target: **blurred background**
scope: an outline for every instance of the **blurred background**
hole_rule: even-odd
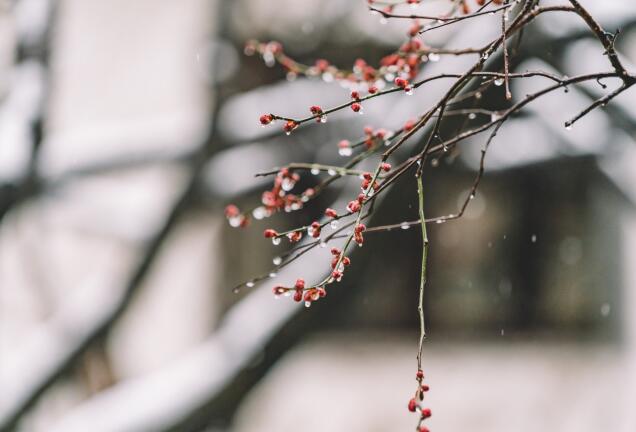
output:
[[[268,112],[300,118],[313,103],[327,108],[348,100],[348,91],[337,84],[292,77],[242,53],[246,39],[281,40],[289,54],[308,64],[323,57],[344,68],[361,56],[372,64],[404,42],[409,22],[381,23],[379,17],[369,14],[364,1],[312,0],[135,0],[5,0],[0,3],[0,431],[119,431],[412,431],[416,420],[405,408],[415,386],[418,321],[416,310],[421,246],[418,228],[373,235],[352,255],[353,267],[327,298],[308,309],[270,295],[273,284],[302,278],[317,282],[328,268],[329,250],[317,248],[272,279],[236,295],[231,287],[268,270],[285,248],[261,239],[263,228],[286,229],[311,222],[328,206],[342,209],[358,182],[341,182],[301,212],[274,216],[245,230],[230,229],[222,212],[231,201],[246,209],[257,205],[268,181],[253,174],[294,161],[340,164],[336,142],[359,137],[365,125],[390,129],[423,111],[448,88],[449,82],[433,82],[408,98],[395,94],[366,103],[363,117],[347,111],[332,115],[327,124],[302,127],[290,136],[258,125],[258,115]],[[424,367],[431,390],[426,404],[434,411],[429,426],[436,431],[636,431],[636,293],[636,104],[631,90],[567,130],[562,125],[603,91],[595,84],[544,97],[504,126],[490,148],[481,188],[463,219],[430,227],[430,270],[425,302],[428,336],[424,346]],[[524,43],[512,66],[517,71],[542,68],[569,75],[610,69],[600,47],[576,18],[559,14],[543,17],[525,31]],[[465,143],[425,168],[427,217],[458,211],[479,166],[480,138]],[[636,10],[630,0],[581,1],[611,31],[620,28],[617,48],[633,72],[636,59]],[[427,44],[443,47],[477,46],[498,34],[499,19],[488,16],[426,35]],[[406,175],[379,203],[370,226],[417,219],[415,183]],[[423,75],[464,70],[474,59],[448,57],[423,65]],[[540,78],[513,84],[515,99],[545,84]],[[505,108],[500,87],[483,94],[484,107]],[[489,67],[499,69],[502,58],[493,55]],[[317,182],[314,176],[302,177],[303,188]],[[443,6],[435,1],[426,11]]]

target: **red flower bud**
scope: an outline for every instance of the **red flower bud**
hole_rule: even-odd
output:
[[[262,125],[266,125],[270,124],[273,120],[273,115],[271,114],[263,114],[265,115],[261,115],[259,120]]]
[[[237,206],[232,204],[228,205],[227,205],[225,209],[225,216],[229,218],[238,216],[240,213],[240,212]]]
[[[273,238],[278,236],[278,232],[272,229],[267,229],[265,230],[264,231],[264,237],[267,238]]]
[[[295,243],[293,242],[298,242],[302,237],[302,233],[299,231],[295,231],[291,233],[286,234],[290,242]]]
[[[300,278],[296,280],[295,286],[296,290],[303,290],[305,287],[305,283],[304,279]]]
[[[325,211],[325,216],[332,218],[336,218],[337,217],[337,213],[336,210],[329,208],[328,207]]]
[[[360,99],[360,95],[358,91],[352,91],[351,94],[351,98],[354,100],[358,101]]]
[[[350,201],[347,206],[347,210],[352,213],[356,213],[356,212],[360,211],[361,207],[360,203],[357,201]]]
[[[417,403],[415,399],[416,398],[413,398],[409,400],[408,406],[408,410],[411,412],[415,412],[416,410]]]
[[[381,165],[381,169],[386,172],[390,171],[392,167],[391,164],[387,163],[382,163]]]
[[[432,413],[430,409],[428,408],[423,408],[421,412],[421,417],[424,419],[431,417]]]
[[[396,80],[394,81],[395,85],[399,87],[404,88],[408,85],[408,81],[403,78],[399,77],[394,79]]]
[[[290,120],[286,122],[283,128],[284,131],[288,134],[289,134],[295,129],[298,127],[298,123],[292,120]]]
[[[355,112],[360,112],[362,108],[361,104],[356,102],[351,105],[351,109]]]

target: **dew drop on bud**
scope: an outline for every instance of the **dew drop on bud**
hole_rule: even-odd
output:
[[[309,308],[311,306],[311,302],[307,301],[304,303],[305,307]]]
[[[280,265],[282,261],[282,258],[279,256],[275,256],[277,257],[274,257],[272,261],[274,265]]]
[[[496,86],[500,86],[504,83],[504,79],[502,78],[496,78],[494,81],[494,85]]]

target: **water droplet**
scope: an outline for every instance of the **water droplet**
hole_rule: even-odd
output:
[[[321,248],[325,248],[327,247],[327,243],[323,241],[321,241],[319,245]]]
[[[434,62],[436,62],[440,60],[440,55],[436,53],[430,53],[428,56],[429,61]]]
[[[338,228],[339,224],[340,223],[336,220],[334,220],[330,222],[330,227],[335,230],[336,229]]]
[[[601,306],[600,311],[600,312],[603,317],[607,317],[610,313],[611,311],[611,307],[609,303],[605,303]]]
[[[404,230],[408,230],[410,227],[410,226],[407,222],[403,222],[402,224],[401,222],[400,228]]]
[[[295,184],[295,181],[291,179],[287,178],[286,178],[282,180],[281,186],[284,191],[291,191],[293,188]]]
[[[329,72],[326,72],[322,74],[322,77],[323,81],[328,82],[333,82],[334,78],[333,74]]]
[[[304,304],[305,307],[309,308],[311,306],[311,302],[310,301],[306,301]]]
[[[504,336],[504,329],[501,329],[500,334],[502,336]]]
[[[291,134],[291,131],[287,131],[284,133],[288,136],[292,135]]]
[[[490,54],[487,52],[483,54],[482,58],[483,60],[487,60],[489,58]]]
[[[476,114],[474,113],[469,113],[468,117],[470,120],[474,120],[476,118]]]
[[[312,167],[310,172],[311,172],[312,175],[318,175],[320,173],[320,169],[316,167]]]
[[[482,93],[480,92],[476,92],[474,96],[475,96],[476,99],[481,99],[482,95]]]
[[[351,156],[353,152],[352,148],[350,147],[340,147],[338,151],[339,155],[344,157]]]
[[[572,126],[571,124],[567,124],[565,127],[565,128],[567,131],[571,131],[572,130]]]
[[[278,256],[275,256],[272,261],[274,265],[280,265],[282,262],[282,258]]]
[[[242,221],[242,218],[239,216],[235,216],[237,217],[230,217],[228,220],[230,226],[235,228],[240,226]]]
[[[335,176],[336,174],[336,170],[332,169],[328,169],[327,173],[331,176]]]
[[[436,167],[439,165],[439,159],[435,158],[431,159],[431,166],[435,168]]]
[[[326,115],[322,115],[321,117],[320,115],[319,122],[324,124],[325,123],[327,122],[327,117]]]
[[[232,289],[232,291],[234,294],[238,294],[240,292],[240,288],[238,287],[236,287]]]
[[[275,278],[277,275],[277,273],[275,272],[270,272],[269,275],[270,278]]]
[[[494,85],[496,86],[500,86],[503,85],[504,81],[504,78],[496,78],[494,81]]]
[[[414,91],[413,87],[407,87],[409,88],[405,90],[405,94],[410,96],[413,95]]]
[[[267,216],[267,210],[263,206],[255,208],[252,212],[252,214],[255,220],[260,220]]]
[[[532,243],[536,243],[537,239],[537,235],[535,234],[534,233],[531,237],[531,241]]]
[[[436,221],[437,224],[441,224],[446,222],[446,219],[440,219]]]
[[[255,283],[252,281],[247,282],[245,285],[247,286],[245,287],[251,288],[255,286]]]
[[[281,242],[281,238],[279,237],[273,237],[272,240],[273,245],[279,245]]]

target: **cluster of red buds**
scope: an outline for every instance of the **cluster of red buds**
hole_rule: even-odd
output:
[[[293,194],[289,193],[300,179],[299,173],[291,172],[288,168],[283,168],[276,175],[272,189],[263,192],[261,199],[264,209],[264,216],[271,216],[274,212],[282,210],[288,212],[302,208],[303,204],[303,198]]]
[[[366,226],[364,224],[360,223],[355,226],[354,231],[354,240],[358,246],[362,246],[364,242],[364,239],[362,233],[366,230]]]
[[[331,251],[332,256],[331,267],[332,271],[331,276],[332,281],[340,282],[344,274],[345,269],[352,263],[349,257],[345,256],[341,250],[337,248],[332,248]]]
[[[377,180],[373,180],[373,177],[371,173],[367,172],[366,172],[362,174],[361,191],[365,192],[371,188],[374,192],[378,190],[380,186],[379,182]]]
[[[272,188],[263,192],[261,196],[262,206],[255,208],[252,212],[252,216],[258,220],[272,216],[275,212],[280,211],[290,212],[302,209],[304,203],[308,201],[316,193],[312,187],[307,189],[299,195],[289,193],[300,179],[299,174],[293,172],[286,168],[282,168],[276,175]],[[249,223],[249,216],[242,213],[236,205],[230,204],[225,209],[225,215],[229,223],[233,227],[246,227]],[[300,240],[300,236],[293,236],[295,241]]]
[[[280,285],[274,287],[272,291],[277,298],[281,296],[289,296],[293,293],[292,299],[296,302],[304,301],[306,307],[310,307],[312,303],[326,296],[326,291],[324,287],[313,287],[307,288],[304,279],[298,278],[293,288]]]
[[[420,417],[417,428],[417,432],[429,432],[428,428],[422,424],[425,420],[431,417],[432,413],[430,409],[423,406],[421,403],[424,399],[425,393],[429,391],[429,386],[423,383],[424,375],[422,370],[418,369],[416,376],[418,386],[414,397],[409,400],[408,405],[408,410],[411,412],[420,412]]]
[[[314,105],[310,107],[310,111],[312,115],[317,117],[316,121],[319,123],[326,123],[327,119],[327,117],[324,113],[321,107],[316,105]]]

